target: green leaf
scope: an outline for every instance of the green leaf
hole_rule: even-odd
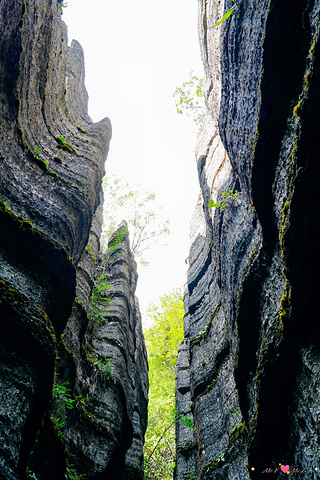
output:
[[[211,200],[208,204],[208,207],[214,208],[213,207],[219,208],[219,207],[221,208],[225,206],[227,204],[223,203],[224,204],[219,203],[215,203]]]
[[[219,22],[218,22],[211,28],[214,28],[218,26],[224,22],[232,13],[236,6],[235,4],[234,6],[229,9]]]
[[[227,204],[225,203],[215,203],[211,200],[208,204],[208,207],[222,208],[220,209],[224,210]]]

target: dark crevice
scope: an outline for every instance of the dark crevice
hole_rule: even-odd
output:
[[[252,192],[253,200],[264,234],[264,247],[270,258],[277,244],[277,231],[273,207],[274,203],[272,188],[274,180],[275,170],[285,133],[287,129],[287,119],[292,110],[292,104],[297,102],[302,86],[306,55],[309,47],[301,19],[303,15],[304,2],[300,2],[295,8],[289,8],[284,2],[271,9],[267,20],[263,59],[263,75],[261,83],[261,96],[262,100],[258,127],[259,135],[256,145],[252,176]]]
[[[9,38],[5,36],[6,32],[0,36],[2,36],[2,41],[0,41],[0,65],[2,65],[1,72],[1,88],[0,93],[2,98],[8,102],[8,112],[12,114],[12,118],[17,117],[18,109],[16,94],[16,86],[20,71],[20,58],[22,46],[21,41],[21,20],[12,28]],[[12,16],[12,12],[6,9],[2,13],[3,17],[2,21],[4,25],[10,25]],[[24,13],[24,6],[22,1],[16,3],[20,3],[21,13],[21,19]],[[0,121],[4,122],[7,118],[5,117]],[[16,7],[19,10],[18,4]]]
[[[278,360],[274,362],[270,361],[264,365],[264,371],[261,389],[259,393],[259,401],[257,405],[258,415],[258,422],[256,428],[256,436],[252,445],[249,451],[249,459],[256,466],[257,470],[261,472],[266,465],[273,465],[279,463],[279,459],[293,457],[293,452],[288,450],[288,444],[291,427],[290,428],[291,421],[288,410],[288,406],[292,400],[292,392],[299,369],[299,350],[295,344],[286,339],[278,350]],[[261,478],[253,476],[253,478]]]
[[[202,303],[203,303],[204,299],[202,296],[196,303],[189,305],[189,312],[192,316],[198,308],[199,308]]]
[[[207,337],[209,333],[214,319],[217,315],[221,307],[221,299],[220,299],[215,308],[213,312],[210,316],[210,318],[203,332],[201,332],[200,337],[198,336],[192,341],[190,346],[192,347],[196,344],[200,343],[202,339],[206,338]]]
[[[205,167],[207,157],[204,155],[203,155],[199,157],[198,164],[198,178],[200,179],[203,173],[203,170]]]
[[[213,380],[217,379],[218,372],[223,362],[230,353],[230,346],[228,343],[216,356],[214,361],[215,365],[214,364],[213,372],[209,381],[207,379],[203,382],[197,385],[194,390],[194,394],[192,398],[192,402],[193,401],[198,397],[203,394],[204,394],[208,386],[212,384]]]
[[[238,336],[240,339],[240,343],[237,366],[235,370],[235,379],[239,394],[240,409],[247,424],[248,422],[249,401],[247,389],[251,373],[256,371],[256,354],[258,346],[259,338],[261,311],[261,306],[263,299],[261,299],[261,287],[267,273],[260,263],[262,263],[259,258],[254,264],[247,279],[244,282],[237,321],[238,329]],[[259,256],[263,256],[262,251]]]
[[[320,349],[320,325],[316,320],[320,306],[317,281],[320,265],[318,251],[320,243],[317,223],[320,213],[319,190],[318,181],[320,174],[319,153],[316,139],[318,135],[318,122],[314,122],[314,114],[320,110],[320,94],[319,90],[320,78],[320,48],[318,43],[315,48],[315,61],[313,75],[311,81],[308,101],[302,109],[300,119],[301,133],[297,155],[298,166],[302,168],[296,181],[290,211],[290,225],[284,238],[286,249],[286,272],[292,288],[292,298],[291,302],[292,314],[284,320],[284,331],[285,339],[278,351],[276,362],[264,365],[264,375],[262,382],[258,412],[257,437],[250,452],[251,459],[257,466],[276,464],[280,458],[292,459],[296,457],[295,452],[300,450],[299,459],[301,463],[295,467],[303,468],[307,458],[301,458],[301,439],[298,432],[306,432],[310,440],[317,431],[317,420],[310,405],[318,409],[319,400],[316,391],[311,388],[305,410],[301,410],[301,388],[307,390],[308,379],[304,378],[305,374],[302,357],[303,352],[308,352],[308,358],[313,360],[317,366]],[[301,420],[304,425],[301,430]],[[253,475],[253,479],[260,477]]]
[[[191,296],[194,289],[197,285],[198,283],[205,274],[209,267],[211,263],[211,252],[210,248],[205,262],[205,263],[196,277],[195,280],[189,283],[188,286],[189,295]],[[190,314],[194,313],[197,307],[197,303],[198,305],[202,302],[202,298],[195,304],[190,306],[189,309]]]
[[[80,264],[78,264],[77,269],[78,270],[82,272],[82,274],[85,278],[86,283],[90,286],[91,290],[94,284],[92,280],[91,281],[91,277],[86,269]]]
[[[59,438],[54,430],[52,422],[48,414],[44,416],[43,426],[36,442],[33,448],[33,453],[30,457],[30,461],[29,466],[32,471],[37,472],[37,479],[42,480],[49,480],[54,478],[56,480],[65,480],[66,460],[64,453],[65,448],[60,438]]]

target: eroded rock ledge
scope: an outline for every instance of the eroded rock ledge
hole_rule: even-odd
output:
[[[95,263],[98,257],[102,206],[101,183],[111,135],[111,124],[107,118],[97,123],[92,123],[87,110],[87,94],[84,84],[84,65],[82,48],[75,40],[68,49],[67,29],[61,18],[61,2],[54,0],[2,0],[0,4],[0,231],[0,471],[0,478],[4,480],[28,479],[28,472],[40,480],[64,480],[72,475],[84,475],[87,480],[105,478],[121,479],[125,478],[140,479],[142,475],[142,444],[146,424],[147,366],[138,305],[134,296],[136,271],[126,234],[117,246],[116,258],[104,259],[114,299],[110,313],[99,326],[99,332],[93,331],[90,301],[97,274]],[[98,367],[106,357],[115,359],[110,368],[103,372]]]
[[[279,463],[305,471],[305,478],[320,478],[318,416],[320,411],[318,294],[315,280],[319,267],[317,219],[319,215],[318,186],[319,168],[317,139],[319,123],[319,2],[301,1],[292,8],[282,2],[268,1],[239,1],[232,16],[218,28],[211,29],[230,5],[218,0],[199,0],[199,34],[205,73],[205,93],[208,112],[200,130],[196,154],[201,191],[192,222],[188,285],[185,295],[185,338],[178,357],[176,399],[178,412],[193,419],[194,430],[188,429],[182,422],[177,423],[177,463],[175,479],[196,478],[203,480],[259,479],[266,468],[272,469],[273,478],[280,478]],[[235,199],[229,198],[225,208],[208,208],[208,201],[224,203],[223,191],[241,192]]]

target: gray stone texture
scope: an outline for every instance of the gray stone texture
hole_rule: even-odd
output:
[[[207,113],[199,131],[196,154],[201,191],[191,224],[191,241],[187,287],[185,295],[185,339],[178,354],[176,403],[177,411],[193,419],[194,430],[177,421],[177,457],[175,480],[194,478],[205,480],[244,480],[265,478],[264,469],[272,468],[272,478],[282,478],[285,473],[275,470],[281,464],[300,469],[295,478],[320,479],[319,450],[319,336],[317,278],[319,266],[317,221],[320,203],[318,197],[319,157],[317,144],[320,104],[319,95],[320,73],[319,54],[320,2],[303,0],[295,4],[270,0],[239,0],[233,14],[219,28],[211,28],[233,4],[217,0],[199,0],[199,36],[205,74],[204,85]],[[208,208],[209,200],[224,202],[222,194],[229,188],[241,194],[229,202],[223,212],[221,208]]]
[[[0,480],[26,480],[31,473],[39,480],[63,480],[69,478],[137,480],[142,478],[142,447],[146,425],[148,384],[146,355],[138,303],[134,295],[137,277],[136,266],[129,248],[128,235],[122,238],[113,255],[101,260],[99,255],[102,214],[102,178],[111,135],[111,125],[108,118],[94,124],[88,115],[88,97],[84,84],[84,60],[81,46],[75,41],[68,47],[67,28],[61,19],[61,2],[54,0],[1,0],[0,5],[0,350]],[[103,263],[112,301],[97,328],[93,324],[92,293]],[[66,395],[53,395],[53,384],[67,387]],[[106,358],[111,358],[111,369],[100,369]]]

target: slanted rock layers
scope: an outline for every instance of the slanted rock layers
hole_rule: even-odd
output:
[[[61,2],[56,0],[1,0],[0,7],[0,329],[0,478],[4,480],[35,478],[39,480],[64,480],[68,478],[103,479],[142,479],[142,446],[146,423],[147,387],[147,365],[138,304],[134,294],[137,276],[135,263],[130,252],[127,233],[120,234],[105,259],[98,256],[102,211],[101,183],[111,135],[111,126],[108,118],[94,124],[88,115],[88,98],[84,83],[84,62],[82,48],[75,40],[68,48],[67,29],[61,18]]]
[[[177,459],[175,479],[196,478],[203,480],[259,479],[272,472],[274,478],[284,476],[279,464],[290,466],[290,470],[311,479],[320,478],[319,451],[319,413],[320,409],[318,296],[316,279],[319,268],[317,219],[319,215],[318,186],[319,170],[317,139],[318,126],[320,66],[319,50],[320,2],[303,0],[293,6],[271,0],[239,0],[233,14],[220,27],[212,28],[231,5],[220,0],[199,0],[199,35],[205,74],[205,95],[208,111],[199,132],[196,154],[201,191],[191,225],[191,243],[187,288],[185,294],[185,338],[178,356],[176,401],[178,413],[193,419],[194,430],[177,421]],[[210,199],[219,207],[208,208]]]

